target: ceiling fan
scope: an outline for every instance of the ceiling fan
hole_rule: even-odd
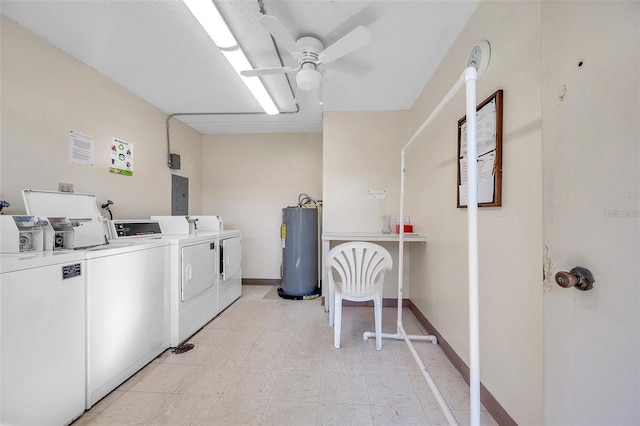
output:
[[[369,43],[371,39],[370,31],[361,25],[357,27],[331,45],[325,48],[319,39],[312,37],[302,37],[295,41],[288,31],[276,17],[264,14],[259,21],[283,48],[292,55],[297,62],[297,67],[286,67],[264,68],[242,71],[241,75],[247,77],[296,72],[296,81],[298,89],[305,91],[317,90],[321,85],[323,69],[320,67],[346,55]]]

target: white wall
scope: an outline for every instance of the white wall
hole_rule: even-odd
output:
[[[545,425],[635,425],[640,424],[640,65],[640,2],[542,2],[543,19],[544,73],[543,84],[544,138],[544,234],[546,275],[544,296],[545,330]],[[594,275],[597,287],[586,292],[558,287],[553,279],[557,272],[569,270],[576,266],[587,267]]]
[[[20,191],[24,188],[55,190],[58,182],[73,182],[76,192],[95,193],[99,200],[113,199],[116,218],[139,218],[170,213],[170,174],[176,173],[190,178],[190,213],[221,214],[228,227],[244,231],[244,275],[250,278],[280,278],[280,209],[296,203],[300,192],[325,200],[324,231],[379,231],[383,214],[397,215],[399,199],[399,150],[461,73],[469,49],[480,39],[490,40],[493,52],[488,72],[478,84],[478,101],[504,88],[503,207],[480,211],[481,270],[481,380],[518,424],[599,423],[637,424],[640,375],[639,260],[640,227],[637,216],[603,217],[604,209],[638,210],[640,178],[638,80],[640,38],[638,2],[482,2],[478,9],[410,111],[325,113],[324,135],[235,135],[203,136],[172,119],[172,151],[182,155],[182,171],[170,171],[166,166],[165,114],[2,16],[1,20],[1,85],[0,198],[12,203],[9,214],[24,213]],[[456,208],[456,122],[465,112],[462,92],[451,103],[409,153],[407,207],[416,231],[428,235],[428,245],[412,251],[410,298],[467,362],[466,212]],[[108,174],[108,141],[115,136],[136,144],[134,177]],[[599,287],[588,293],[554,287],[552,274],[581,263],[594,271]],[[71,129],[94,136],[96,165],[82,166],[68,162],[68,133]],[[387,200],[367,200],[369,190],[387,190]],[[585,249],[572,245],[576,235],[584,235]],[[386,286],[385,298],[396,294]],[[543,262],[547,280],[541,280]]]
[[[397,215],[399,208],[399,180],[400,160],[399,151],[408,134],[407,112],[403,111],[381,112],[325,112],[323,119],[324,152],[323,175],[325,199],[324,214],[324,227],[326,232],[381,232],[383,215]],[[386,190],[386,199],[382,200],[366,198],[369,190]]]
[[[382,215],[391,215],[395,218],[399,211],[400,165],[400,149],[409,137],[408,111],[379,111],[377,112],[325,112],[323,119],[323,153],[324,232],[382,232]],[[386,276],[383,292],[384,298],[397,298],[397,272],[398,256],[396,243],[384,243],[391,253],[394,263],[394,270]],[[368,199],[368,190],[386,191],[386,199]],[[405,280],[409,278],[410,267],[407,256],[404,266]],[[411,297],[407,286],[404,293],[405,298]],[[420,232],[419,228],[414,232]]]
[[[95,194],[99,203],[111,199],[114,203],[112,210],[115,218],[147,218],[153,214],[170,214],[171,174],[175,173],[190,179],[190,213],[201,212],[201,135],[179,122],[172,121],[172,151],[181,154],[182,170],[172,172],[167,166],[166,134],[165,122],[167,115],[43,40],[2,16],[1,27],[1,89],[0,199],[9,201],[11,207],[3,211],[8,214],[24,214],[24,207],[20,191],[26,188],[57,191],[59,182],[73,183],[75,192]],[[128,177],[108,173],[110,141],[113,136],[134,144],[134,176]],[[69,134],[71,130],[92,136],[94,140],[94,166],[70,163],[68,152]]]
[[[246,134],[242,135],[205,135],[203,141],[203,214],[220,215],[225,222],[225,229],[240,229],[243,233],[243,276],[247,278],[268,279],[279,279],[282,253],[280,235],[283,208],[297,205],[299,194],[304,193],[317,200],[322,199],[322,134],[266,134],[256,135]]]
[[[496,208],[484,208],[479,211],[480,265],[480,348],[481,381],[517,423],[535,425],[543,423],[543,408],[542,245],[542,228],[541,72],[541,7],[539,2],[482,2],[411,109],[411,130],[415,131],[449,90],[463,70],[469,50],[479,41],[485,39],[491,43],[491,61],[484,77],[478,82],[477,99],[479,103],[500,88],[504,90],[503,141],[503,206]],[[411,299],[468,365],[469,356],[468,333],[467,210],[456,208],[457,182],[457,121],[465,115],[465,97],[463,89],[407,152],[407,207],[418,230],[426,234],[429,240],[426,250],[411,257]]]

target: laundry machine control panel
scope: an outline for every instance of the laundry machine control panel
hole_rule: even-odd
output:
[[[133,237],[141,237],[160,236],[162,233],[158,221],[146,220],[141,221],[111,220],[109,224],[110,228],[109,231],[111,239],[115,239]]]

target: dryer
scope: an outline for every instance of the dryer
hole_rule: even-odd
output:
[[[218,235],[219,258],[218,265],[218,275],[219,312],[221,312],[229,306],[241,296],[242,282],[242,256],[241,231],[221,231]]]
[[[201,234],[197,236],[175,235],[163,236],[170,242],[170,346],[176,347],[189,338],[210,321],[219,313],[218,300],[218,284],[216,274],[216,265],[218,258],[217,236],[215,234],[205,235]]]
[[[240,231],[221,231],[217,228],[223,223],[218,217],[192,216],[152,216],[151,219],[159,221],[163,234],[163,238],[170,242],[170,303],[171,307],[170,324],[170,345],[174,347],[178,346],[189,338],[214,318],[241,295],[241,258]],[[196,219],[199,224],[196,233],[192,224]],[[165,230],[181,233],[167,234]]]

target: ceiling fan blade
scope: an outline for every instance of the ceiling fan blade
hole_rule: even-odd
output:
[[[268,75],[276,74],[293,72],[299,69],[299,67],[275,67],[271,68],[263,68],[248,70],[241,71],[241,75],[246,77],[250,77]]]
[[[277,42],[281,44],[283,48],[292,54],[298,54],[300,49],[296,42],[292,37],[276,16],[264,15],[260,17],[259,21],[276,40]]]
[[[358,26],[349,33],[319,53],[319,61],[323,63],[329,63],[347,54],[352,52],[369,43],[371,39],[371,34],[364,26]]]
[[[356,88],[362,84],[363,76],[359,75],[357,76],[350,72],[338,69],[332,67],[332,68],[322,71],[323,78],[328,79],[331,83],[341,87],[352,88]]]

